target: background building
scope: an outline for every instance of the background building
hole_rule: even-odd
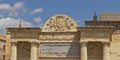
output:
[[[0,35],[0,60],[5,60],[5,51],[6,41],[6,37],[2,35]]]

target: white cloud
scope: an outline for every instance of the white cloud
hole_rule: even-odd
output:
[[[34,20],[36,23],[40,23],[42,21],[41,17],[35,17]]]
[[[8,12],[8,16],[13,17],[15,17],[19,15],[18,11],[26,11],[26,10],[25,6],[23,2],[18,2],[13,5],[2,3],[0,3],[0,11],[4,11]]]
[[[37,8],[33,10],[30,14],[35,14],[43,12],[43,8]]]
[[[8,16],[11,17],[17,17],[19,15],[18,12],[9,12]]]
[[[41,18],[42,17],[35,17],[34,20],[38,25],[38,27],[39,25],[41,29],[42,28],[44,24]]]
[[[3,3],[1,4],[0,5],[0,10],[10,10],[11,8],[12,7],[8,4]]]
[[[5,16],[2,14],[0,14],[0,18],[3,18]]]
[[[25,7],[23,2],[18,2],[17,3],[16,2],[12,8],[11,6],[12,10],[11,8],[12,11],[23,10],[24,12]]]
[[[5,34],[5,28],[8,27],[18,27],[19,25],[19,21],[21,20],[22,22],[22,27],[32,27],[33,25],[33,24],[27,21],[22,20],[22,19],[9,18],[8,16],[8,18],[4,18],[0,19],[0,34]]]
[[[14,8],[19,9],[23,8],[24,7],[24,3],[22,2],[18,2],[14,4]]]
[[[22,10],[25,9],[24,3],[22,2],[18,2],[16,3],[12,6],[9,4],[1,3],[0,6],[0,10],[5,10],[12,11],[16,11],[22,9]]]

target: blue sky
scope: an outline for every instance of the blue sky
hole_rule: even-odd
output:
[[[112,1],[108,0],[0,0],[0,22],[3,22],[0,25],[3,26],[5,26],[0,29],[3,30],[4,27],[8,26],[15,26],[13,25],[17,26],[18,23],[16,23],[20,21],[18,20],[22,20],[23,25],[33,26],[38,27],[44,24],[50,17],[55,15],[58,14],[65,14],[72,17],[78,24],[80,26],[84,26],[84,21],[88,20],[92,20],[92,18],[94,14],[95,11],[99,19],[101,13],[108,12],[120,12],[120,0],[110,0]],[[10,23],[5,23],[8,22],[9,20],[9,22]],[[12,21],[12,24],[9,24],[11,23]]]

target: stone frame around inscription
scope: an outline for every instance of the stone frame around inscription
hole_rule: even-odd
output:
[[[45,56],[47,55],[48,56],[80,56],[80,44],[76,42],[72,43],[42,43],[38,46],[40,46],[40,55],[42,56],[46,55]]]

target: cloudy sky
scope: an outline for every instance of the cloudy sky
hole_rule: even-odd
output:
[[[22,26],[25,27],[42,27],[47,20],[52,16],[58,14],[65,14],[70,16],[77,22],[79,26],[84,26],[84,21],[88,20],[92,20],[92,18],[94,14],[94,12],[96,12],[99,19],[101,13],[108,12],[120,12],[120,7],[119,9],[120,4],[120,0],[109,1],[107,0],[0,0],[0,34],[5,34],[5,28],[8,27],[18,27],[20,19],[22,22]]]

